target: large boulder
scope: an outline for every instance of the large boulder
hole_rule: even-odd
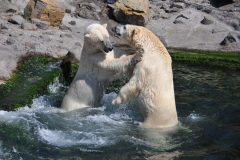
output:
[[[145,26],[147,23],[148,19],[149,5],[149,1],[147,0],[130,0],[132,1],[126,0],[118,0],[115,4],[114,15],[116,19],[120,22],[125,23],[138,25]]]
[[[41,20],[42,21],[46,21],[50,23],[50,25],[55,27],[60,25],[65,14],[64,10],[59,3],[54,1],[55,0],[30,0],[25,9],[24,10],[24,14],[25,18],[29,18],[32,19],[36,18]]]

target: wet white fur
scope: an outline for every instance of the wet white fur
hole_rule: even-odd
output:
[[[61,108],[67,111],[71,111],[77,109],[97,105],[100,101],[104,93],[106,87],[109,82],[123,74],[127,69],[134,55],[126,55],[121,51],[116,48],[109,52],[105,53],[102,47],[102,41],[109,40],[109,35],[105,25],[96,24],[92,24],[86,28],[84,35],[84,44],[81,55],[80,60],[80,64],[77,72],[74,79],[71,84],[67,92],[62,101]]]
[[[135,66],[133,75],[129,82],[124,86],[121,89],[117,98],[112,101],[113,104],[119,104],[128,99],[133,97],[137,97],[139,104],[139,108],[141,113],[144,118],[143,126],[147,127],[160,128],[170,127],[174,126],[178,123],[178,119],[176,109],[175,100],[173,79],[172,66],[172,61],[170,56],[167,50],[164,46],[159,40],[152,32],[147,29],[143,27],[131,25],[126,25],[125,27],[120,28],[121,36],[119,37],[129,45],[137,49],[142,48],[144,49],[144,53],[141,61]]]

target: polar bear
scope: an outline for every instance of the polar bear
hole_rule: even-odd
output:
[[[86,107],[93,106],[97,105],[100,101],[104,93],[106,87],[109,82],[118,77],[127,71],[129,67],[135,64],[139,61],[139,55],[135,54],[131,55],[126,55],[115,47],[113,47],[109,39],[109,34],[106,28],[108,25],[92,24],[86,28],[84,35],[84,43],[80,59],[80,64],[77,72],[65,96],[64,97],[60,108],[69,111]]]
[[[178,120],[175,102],[174,87],[173,80],[172,65],[172,61],[170,56],[167,50],[157,37],[150,31],[144,27],[132,25],[120,25],[115,28],[115,35],[122,40],[127,44],[134,48],[138,50],[145,50],[141,61],[136,64],[133,75],[128,83],[121,88],[119,94],[116,99],[111,102],[114,104],[119,104],[128,99],[135,97],[137,97],[140,111],[144,119],[143,126],[153,128],[161,128],[170,127],[174,126],[178,124]]]

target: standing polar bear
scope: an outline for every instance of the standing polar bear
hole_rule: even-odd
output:
[[[132,25],[120,25],[115,28],[115,35],[132,47],[138,50],[144,49],[144,53],[140,62],[135,66],[133,75],[129,82],[122,87],[117,98],[112,101],[113,104],[119,104],[133,97],[138,97],[139,108],[140,112],[144,118],[143,126],[149,127],[160,128],[170,127],[175,126],[178,122],[177,112],[176,110],[172,69],[172,61],[170,56],[167,50],[157,37],[153,33],[147,29],[143,27]]]
[[[127,68],[132,65],[140,60],[141,54],[127,55],[113,47],[109,39],[109,34],[106,28],[108,25],[92,24],[87,27],[84,34],[84,43],[80,59],[80,64],[77,72],[67,92],[62,101],[61,108],[67,111],[71,111],[77,109],[97,105],[100,101],[103,95],[108,82],[119,76],[129,69]]]

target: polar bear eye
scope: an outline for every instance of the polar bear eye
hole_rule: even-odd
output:
[[[126,29],[126,26],[122,27],[125,29]]]
[[[102,40],[99,42],[103,43],[105,41]]]

